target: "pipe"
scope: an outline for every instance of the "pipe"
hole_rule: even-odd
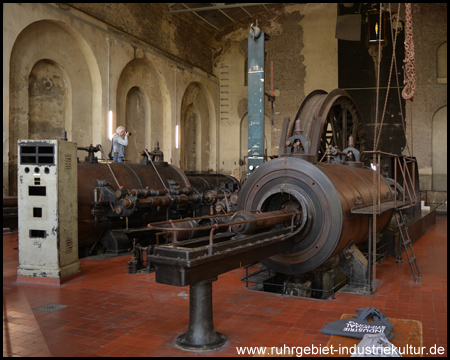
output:
[[[298,209],[294,206],[289,206],[282,210],[263,213],[253,213],[249,211],[244,210],[237,213],[232,217],[232,222],[239,222],[238,224],[232,225],[232,231],[242,235],[243,234],[252,234],[258,229],[266,228],[285,223],[290,221],[297,212],[298,214]],[[246,221],[246,223],[242,223],[242,221]]]

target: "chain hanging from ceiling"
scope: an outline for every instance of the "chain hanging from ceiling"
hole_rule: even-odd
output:
[[[412,8],[411,3],[406,3],[405,6],[406,23],[405,44],[405,55],[404,66],[405,74],[404,83],[405,87],[402,92],[402,96],[405,100],[409,100],[413,101],[414,99],[416,84],[415,61],[414,45],[413,36],[412,13]]]

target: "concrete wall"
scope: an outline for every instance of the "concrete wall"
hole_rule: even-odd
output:
[[[130,140],[129,156],[132,161],[140,160],[137,152],[145,148],[152,150],[157,140],[168,161],[180,167],[180,149],[175,149],[175,126],[182,121],[181,106],[183,98],[192,90],[191,84],[200,84],[194,88],[202,93],[201,100],[207,103],[207,113],[203,113],[203,138],[215,139],[217,132],[217,109],[219,82],[213,75],[204,71],[212,67],[209,42],[213,40],[205,34],[202,39],[207,44],[194,55],[190,45],[178,46],[186,30],[179,27],[190,25],[194,39],[199,26],[183,23],[177,27],[176,22],[160,21],[160,26],[146,28],[145,12],[139,15],[140,9],[131,9],[128,4],[79,4],[81,8],[106,18],[109,22],[122,21],[114,27],[68,5],[12,3],[3,5],[3,102],[8,105],[3,107],[3,194],[16,195],[17,181],[17,140],[35,138],[61,139],[61,129],[67,130],[69,140],[77,142],[79,148],[92,144],[102,144],[107,155],[110,147],[109,137],[118,125],[124,125],[134,132]],[[217,141],[202,141],[199,149],[208,155],[202,162],[200,171],[217,170]],[[78,156],[83,160],[86,153],[78,150]],[[110,109],[112,113],[112,126],[108,123]],[[116,7],[120,5],[121,16],[117,16]],[[163,4],[159,4],[154,11],[160,11]]]

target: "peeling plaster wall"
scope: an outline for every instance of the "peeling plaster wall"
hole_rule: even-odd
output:
[[[269,156],[278,154],[278,150],[283,119],[289,117],[293,118],[304,98],[312,91],[319,88],[329,92],[338,86],[337,67],[337,40],[334,36],[335,32],[337,8],[335,4],[297,4],[288,6],[284,9],[258,17],[258,27],[271,37],[265,44],[266,55],[265,64],[265,91],[270,94],[271,86],[271,62],[273,62],[273,86],[276,99],[274,106],[274,125],[266,129],[267,151]],[[246,71],[245,62],[247,55],[247,38],[251,23],[256,23],[256,19],[249,19],[248,22],[237,24],[225,34],[219,34],[216,39],[220,45],[214,59],[215,65],[215,74],[219,78],[221,87],[220,100],[220,172],[235,175],[240,172],[238,159],[243,159],[237,141],[242,136],[240,125],[247,111],[248,88],[245,84]],[[271,122],[271,107],[266,97],[265,109],[266,121]]]
[[[67,4],[106,23],[112,32],[119,30],[124,34],[128,34],[165,53],[165,55],[199,68],[208,73],[212,73],[212,66],[211,59],[213,48],[213,36],[185,17],[177,15],[171,15],[167,13],[168,3],[69,3],[61,6],[68,8]]]
[[[12,3],[3,5],[3,101],[10,106],[3,106],[3,195],[16,195],[17,153],[17,139],[29,139],[29,127],[35,134],[41,120],[55,124],[47,135],[59,139],[61,126],[67,130],[69,140],[77,142],[79,148],[92,144],[102,144],[107,155],[110,148],[108,121],[109,109],[113,115],[112,132],[119,125],[129,125],[133,132],[140,131],[146,134],[136,137],[134,148],[130,153],[136,158],[139,145],[151,150],[158,139],[166,160],[180,167],[180,150],[175,149],[175,125],[181,123],[181,102],[190,83],[200,84],[208,109],[208,132],[203,135],[212,141],[205,141],[202,150],[209,153],[207,164],[202,165],[203,169],[217,171],[218,143],[217,138],[218,80],[211,73],[211,36],[199,30],[198,26],[174,17],[169,21],[165,19],[145,18],[148,14],[142,11],[142,4],[107,4],[77,4],[84,9],[82,13],[69,5]],[[43,100],[51,95],[44,87],[40,93],[29,91],[30,83],[35,87],[36,70],[32,73],[33,67],[41,61],[56,65],[52,76],[59,72],[61,76],[56,86],[65,90],[54,98],[55,105]],[[144,123],[129,118],[137,111],[137,94],[129,91],[134,88],[139,89],[140,98],[144,103],[141,115]],[[38,69],[39,81],[44,85],[46,69]],[[166,4],[148,4],[146,8],[155,6],[154,12],[160,11]],[[78,157],[83,160],[86,152],[78,151]],[[196,40],[203,41],[203,46],[194,44]],[[96,16],[104,18],[108,23],[98,20]],[[116,6],[122,6],[119,13]],[[41,111],[36,106],[46,108]]]
[[[338,42],[335,36],[337,9],[336,4],[319,4],[313,3],[306,6],[305,13],[305,17],[302,22],[305,46],[302,53],[305,59],[304,63],[307,70],[305,80],[305,96],[318,88],[329,92],[335,89],[338,84],[338,63],[337,50]]]
[[[35,64],[30,74],[28,90],[29,98],[29,126],[28,137],[31,139],[46,139],[56,133],[62,133],[65,127],[66,110],[68,100],[67,88],[63,79],[62,71],[57,64],[45,60],[41,60]]]

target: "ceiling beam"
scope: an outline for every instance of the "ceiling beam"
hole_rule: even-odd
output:
[[[220,8],[218,8],[218,11],[221,13],[234,23],[236,23],[236,21],[227,14]]]
[[[235,3],[237,4],[223,5],[211,6],[203,7],[191,8],[176,10],[169,10],[168,12],[171,14],[189,12],[197,12],[201,11],[214,10],[232,8],[250,6],[270,5],[271,4],[280,4],[278,3]]]
[[[192,11],[192,13],[198,17],[203,21],[218,31],[220,31],[220,29],[214,25],[198,14],[197,13],[197,12],[189,8],[183,3],[180,4],[187,8],[186,10],[190,9],[188,10]],[[169,13],[174,13],[170,11],[169,11]]]
[[[246,14],[250,17],[252,17],[252,16],[246,9],[241,6],[240,8],[246,13],[248,13]]]

